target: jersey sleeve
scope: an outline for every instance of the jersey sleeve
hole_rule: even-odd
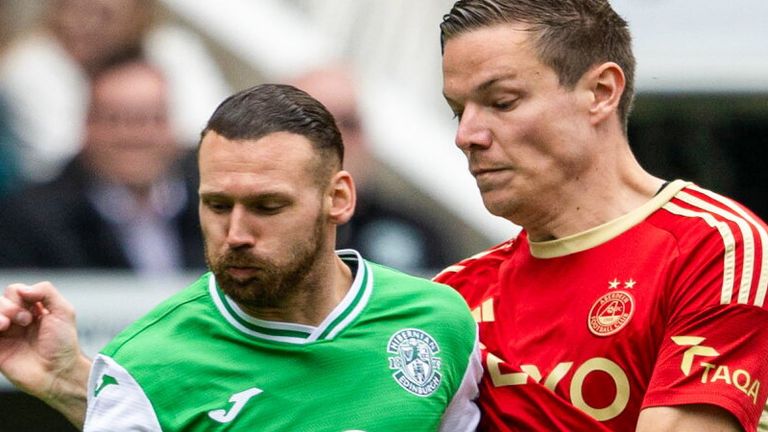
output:
[[[672,406],[690,404],[707,404],[719,406],[732,414],[747,431],[754,431],[765,408],[768,391],[768,315],[764,302],[765,287],[768,277],[763,249],[767,237],[765,225],[736,204],[707,192],[694,189],[678,195],[676,201],[664,206],[668,211],[689,220],[685,224],[685,229],[675,233],[678,240],[678,255],[671,269],[667,303],[659,306],[667,316],[667,323],[643,406]]]
[[[499,268],[509,255],[516,240],[512,239],[461,261],[444,269],[433,277],[433,281],[451,286],[461,294],[470,309],[474,309],[488,297],[493,288],[497,283],[499,275]]]
[[[477,340],[476,338],[475,346],[472,352],[468,363],[467,368],[458,391],[457,390],[442,417],[439,432],[470,432],[475,431],[480,419],[480,412],[476,402],[479,392],[479,383],[483,373]]]
[[[89,379],[88,388],[86,417],[83,432],[133,431],[138,432],[161,432],[159,421],[149,400],[142,389],[129,372],[119,365],[114,359],[100,354],[94,360]]]

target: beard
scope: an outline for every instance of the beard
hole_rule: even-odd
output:
[[[206,261],[222,291],[244,309],[256,308],[281,308],[304,289],[307,276],[314,270],[325,247],[324,224],[322,217],[317,217],[312,236],[294,244],[283,264],[274,258],[253,256],[248,250],[230,249],[220,256],[215,256],[206,245]],[[243,279],[235,278],[226,270],[231,267],[243,267],[256,270],[256,275]]]

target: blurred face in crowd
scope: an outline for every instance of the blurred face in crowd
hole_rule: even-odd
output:
[[[179,149],[174,140],[168,116],[168,104],[166,83],[160,74],[146,65],[131,63],[110,70],[98,76],[93,83],[91,99],[87,122],[83,156],[93,171],[106,181],[127,186],[137,190],[147,189],[166,173],[177,157]]]
[[[256,140],[230,140],[210,130],[202,140],[199,152],[200,184],[200,218],[206,246],[206,259],[222,290],[244,308],[278,308],[304,287],[313,288],[311,282],[321,256],[332,256],[334,243],[332,190],[347,181],[349,175],[341,171],[329,176],[311,142],[303,136],[287,132],[274,132]]]
[[[151,0],[53,0],[49,12],[49,23],[52,30],[69,54],[87,70],[92,71],[104,64],[110,58],[120,55],[129,50],[136,50],[145,30],[149,24],[152,13]]]
[[[455,143],[464,152],[485,204],[490,212],[518,223],[527,222],[552,207],[553,193],[580,176],[589,167],[595,151],[588,145],[590,92],[584,90],[581,81],[571,90],[561,86],[556,72],[539,60],[531,42],[532,33],[520,25],[502,24],[465,32],[446,41],[443,59],[444,96],[459,120]]]
[[[340,131],[343,139],[345,150],[345,169],[352,173],[359,188],[365,185],[366,175],[370,173],[372,161],[368,155],[366,137],[359,110],[356,84],[353,75],[342,65],[314,70],[295,79],[291,84],[305,91],[324,105],[333,116]]]

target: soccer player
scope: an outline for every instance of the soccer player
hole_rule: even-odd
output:
[[[317,100],[290,86],[265,84],[237,93],[220,104],[204,129],[199,150],[200,218],[210,272],[130,326],[98,354],[92,363],[78,353],[72,309],[50,284],[11,285],[0,302],[0,368],[16,385],[42,398],[87,431],[209,431],[223,428],[234,431],[474,431],[480,415],[474,401],[481,372],[477,347],[477,326],[462,298],[450,287],[415,278],[366,261],[354,250],[334,251],[336,226],[347,221],[354,211],[355,193],[352,177],[342,169],[343,144],[332,116]]]
[[[664,181],[644,171],[634,159],[627,138],[627,121],[633,98],[634,61],[627,23],[603,0],[458,0],[441,25],[444,94],[458,121],[455,143],[463,151],[488,211],[524,227],[519,236],[444,270],[435,280],[454,286],[463,294],[479,321],[485,371],[480,398],[483,431],[573,431],[695,431],[756,430],[768,396],[768,313],[765,302],[768,268],[766,225],[742,205],[685,181]]]

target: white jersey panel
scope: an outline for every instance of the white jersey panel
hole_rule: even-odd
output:
[[[90,374],[87,392],[88,404],[83,432],[107,432],[122,431],[143,432],[161,432],[162,430],[151,403],[140,386],[128,372],[110,357],[99,354],[94,360]]]
[[[480,419],[480,410],[476,403],[476,400],[479,394],[479,383],[483,374],[480,351],[477,338],[471,356],[461,384],[445,411],[442,418],[439,430],[441,432],[471,432],[475,431]]]

